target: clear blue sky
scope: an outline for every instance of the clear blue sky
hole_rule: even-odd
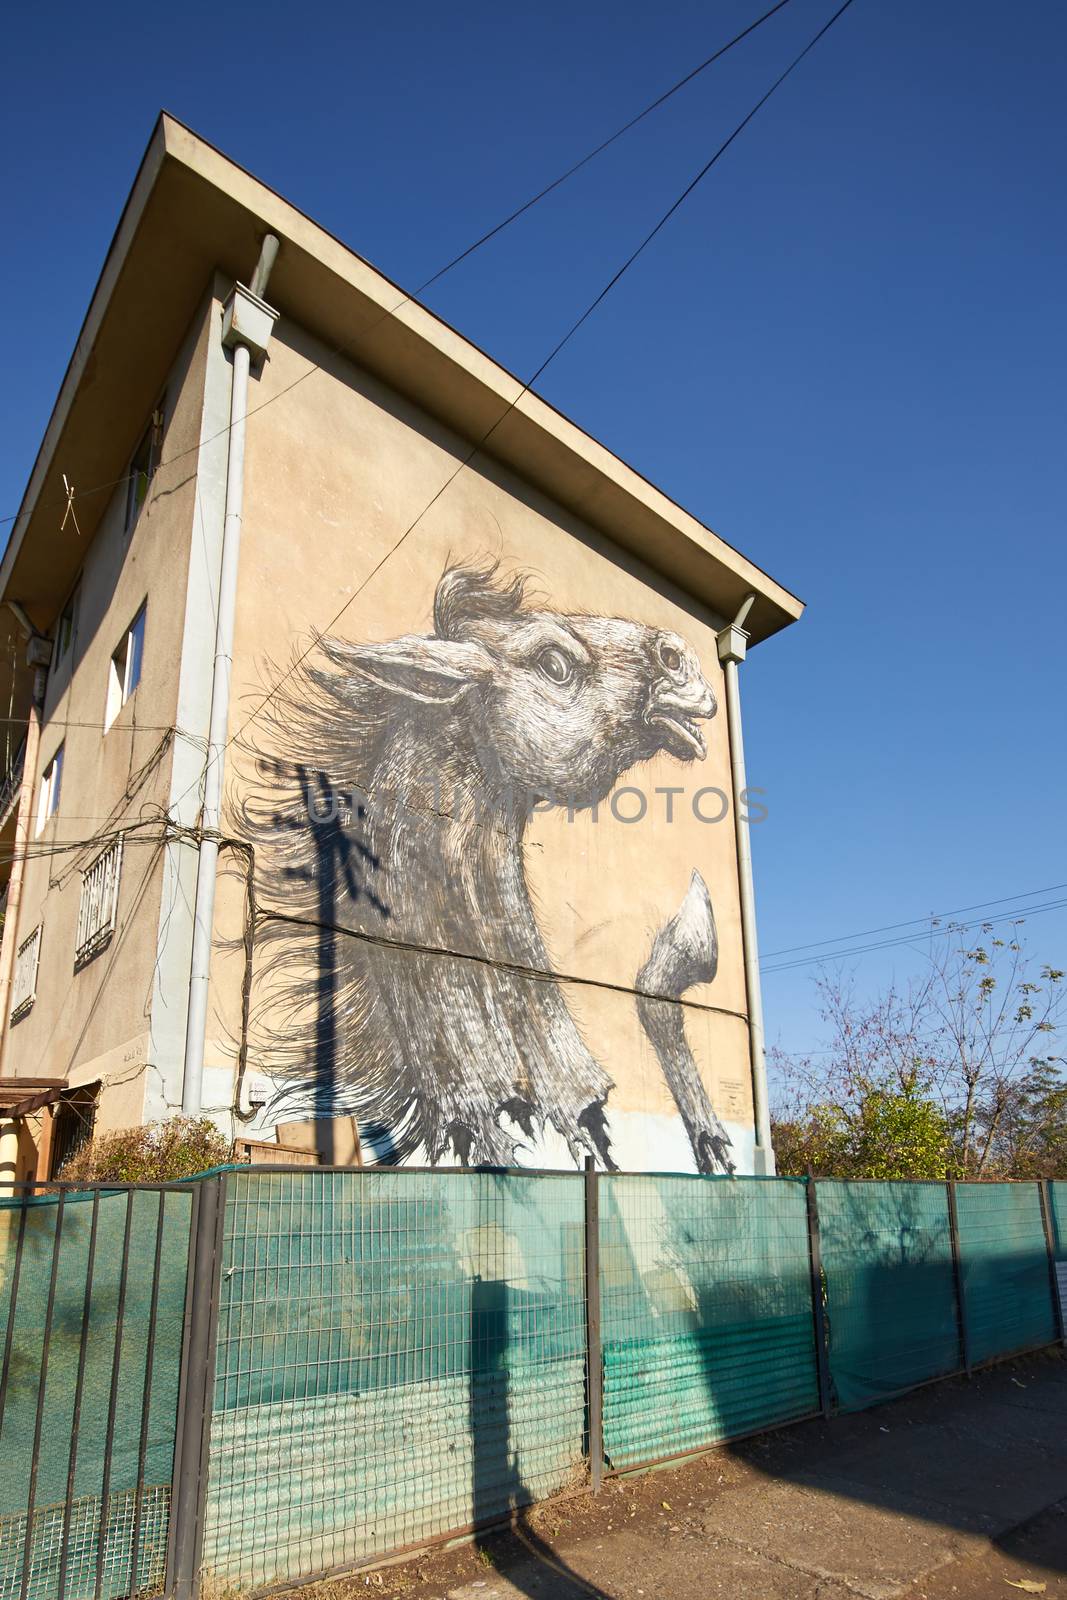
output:
[[[756,839],[761,941],[766,952],[1066,880],[1064,662],[1067,602],[1065,404],[1067,261],[1067,10],[1060,0],[857,0],[541,380],[540,391],[809,602],[803,622],[756,651],[744,671],[750,780],[766,788],[772,813]],[[766,7],[769,0],[528,5],[252,6],[19,6],[5,28],[3,263],[0,513],[15,510],[99,268],[156,113],[164,105],[407,287],[418,283]],[[529,374],[705,158],[834,8],[833,0],[793,0],[783,12],[572,182],[430,292],[429,303],[518,374]],[[807,973],[766,978],[769,1035],[793,1048],[820,1042]],[[1051,911],[1029,925],[1036,953],[1067,966],[1067,915]],[[919,964],[907,949],[856,960],[861,989]]]

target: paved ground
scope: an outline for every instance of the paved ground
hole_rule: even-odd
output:
[[[1031,1592],[1067,1598],[1067,1359],[1046,1355],[924,1389],[901,1401],[854,1417],[807,1424],[655,1472],[607,1483],[600,1498],[579,1497],[535,1507],[515,1532],[319,1586],[318,1600],[351,1600],[375,1592],[384,1600],[707,1600],[720,1595],[746,1600],[888,1600],[903,1595],[919,1600],[969,1600]]]

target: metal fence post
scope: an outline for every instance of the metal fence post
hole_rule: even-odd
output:
[[[1049,1180],[1038,1180],[1038,1186],[1043,1226],[1049,1265],[1050,1287],[1057,1335],[1061,1344],[1067,1342],[1065,1331],[1065,1322],[1060,1287],[1052,1220],[1051,1195],[1049,1187]]]
[[[951,1245],[961,1367],[969,1379],[972,1373],[967,1325],[965,1296],[959,1235],[956,1180],[952,1179],[946,1183],[950,1239]]]
[[[174,1600],[195,1600],[199,1592],[199,1566],[201,1557],[220,1286],[226,1179],[224,1175],[201,1181],[195,1194],[191,1230],[172,1492],[172,1512],[167,1557],[166,1594]]]
[[[602,1406],[603,1392],[603,1371],[601,1337],[599,1206],[598,1176],[592,1156],[586,1158],[584,1178],[585,1210],[585,1254],[587,1403],[591,1491],[599,1494],[602,1484],[604,1455]]]
[[[821,1254],[821,1241],[814,1173],[809,1169],[806,1181],[806,1198],[810,1283],[816,1354],[817,1376],[820,1409],[824,1418],[828,1418],[831,1410],[831,1385],[828,1355],[827,1331],[823,1295],[824,1278]]]

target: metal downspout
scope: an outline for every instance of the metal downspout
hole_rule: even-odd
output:
[[[194,908],[183,1081],[182,1112],[193,1117],[201,1114],[213,925],[220,833],[222,790],[227,742],[244,490],[245,430],[251,358],[264,355],[275,315],[261,300],[278,248],[276,237],[265,236],[250,291],[237,284],[226,305],[223,340],[234,348],[224,518],[207,753],[204,775],[198,870]]]
[[[747,1001],[750,1059],[755,1135],[754,1169],[757,1174],[774,1175],[775,1167],[771,1138],[766,1069],[765,1046],[749,824],[745,799],[746,783],[738,672],[738,664],[745,659],[747,636],[742,626],[756,597],[749,595],[743,603],[734,622],[717,634],[718,656],[723,667],[730,752],[732,796],[737,855],[744,967]]]

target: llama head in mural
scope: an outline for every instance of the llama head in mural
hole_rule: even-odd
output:
[[[526,881],[523,835],[535,806],[592,807],[632,768],[664,751],[688,763],[706,754],[700,723],[715,714],[715,699],[692,648],[678,634],[622,618],[559,612],[532,603],[528,579],[501,577],[496,565],[447,567],[435,592],[433,633],[408,634],[377,645],[323,638],[316,657],[292,670],[257,725],[254,755],[259,782],[245,788],[238,822],[255,845],[260,906],[257,971],[261,1002],[251,1047],[260,1066],[283,1084],[277,1109],[355,1114],[378,1157],[504,1163],[551,1125],[578,1162],[586,1151],[611,1166],[607,1103],[613,1080],[580,1035],[539,928]]]
[[[580,809],[602,801],[625,772],[665,750],[684,762],[703,758],[707,750],[699,722],[716,714],[716,701],[692,648],[678,634],[619,618],[561,613],[528,605],[525,579],[497,583],[495,568],[454,567],[446,569],[435,594],[433,635],[409,635],[375,646],[326,641],[324,647],[332,665],[343,673],[354,705],[366,700],[370,689],[391,697],[396,721],[420,727],[422,739],[434,744],[445,738],[452,753],[460,743],[481,780],[499,797],[509,796],[520,809],[537,801]]]

